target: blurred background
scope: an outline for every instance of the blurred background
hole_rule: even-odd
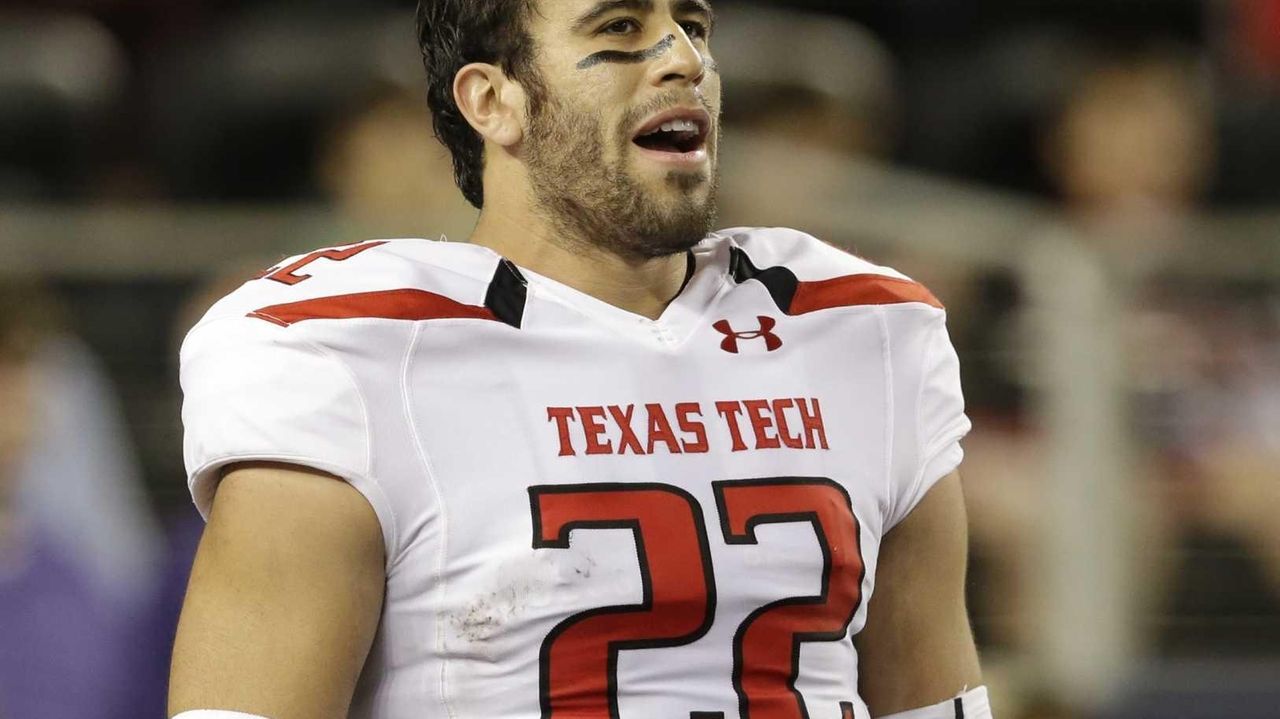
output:
[[[970,604],[1000,719],[1280,718],[1280,155],[1280,0],[819,0],[757,4],[716,0],[723,21],[713,44],[727,87],[722,225],[790,224],[921,279],[947,304],[974,427],[964,468],[972,528]],[[466,237],[475,217],[453,186],[446,152],[431,139],[409,1],[7,0],[0,2],[0,532],[0,718],[10,719],[162,717],[169,644],[200,525],[184,486],[175,353],[184,333],[212,301],[286,254],[376,237]]]

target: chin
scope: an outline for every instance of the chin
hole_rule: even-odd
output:
[[[713,183],[704,182],[702,188],[694,192],[683,192],[676,198],[667,197],[666,202],[656,203],[651,222],[638,233],[641,245],[647,250],[643,253],[653,258],[686,252],[698,244],[712,231],[716,217],[716,208]]]
[[[711,178],[708,172],[703,170],[694,171],[674,171],[668,172],[665,178],[665,183],[668,189],[672,189],[695,200],[708,198],[711,192]]]

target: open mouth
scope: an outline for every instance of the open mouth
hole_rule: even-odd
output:
[[[643,149],[660,153],[685,156],[698,153],[705,148],[710,129],[710,118],[705,112],[685,110],[665,113],[649,121],[634,137],[633,142]]]

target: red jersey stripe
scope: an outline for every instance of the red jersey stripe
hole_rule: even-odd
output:
[[[851,306],[920,303],[943,309],[941,302],[923,285],[909,280],[873,274],[861,274],[834,278],[825,281],[799,282],[788,314],[799,315],[821,310]]]
[[[438,294],[416,289],[392,290],[325,297],[265,307],[246,315],[286,327],[306,320],[376,318],[413,321],[437,319],[474,319],[499,321],[488,308],[463,304]]]

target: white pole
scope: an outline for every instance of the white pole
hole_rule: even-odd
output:
[[[1043,478],[1043,541],[1035,583],[1036,608],[1035,653],[1051,684],[1097,707],[1113,696],[1134,667],[1137,645],[1136,601],[1134,484],[1129,457],[1132,446],[1126,407],[1121,324],[1126,316],[1120,279],[1110,274],[1102,256],[1065,231],[1052,231],[1033,243],[1021,268],[1030,303],[1029,324],[1035,375],[1040,381],[1035,408],[1048,444],[1046,474]]]

